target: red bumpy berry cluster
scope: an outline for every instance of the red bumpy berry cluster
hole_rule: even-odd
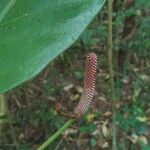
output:
[[[74,111],[75,115],[77,115],[77,117],[81,117],[88,109],[90,106],[92,100],[94,96],[95,90],[95,80],[96,74],[97,62],[97,58],[96,54],[92,53],[90,53],[87,55],[86,62],[86,70],[84,84],[84,89],[80,100],[78,105],[77,106]]]

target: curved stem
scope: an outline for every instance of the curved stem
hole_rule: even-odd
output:
[[[60,129],[56,132],[48,139],[36,150],[43,150],[51,143],[61,134],[74,122],[74,119],[69,119]]]

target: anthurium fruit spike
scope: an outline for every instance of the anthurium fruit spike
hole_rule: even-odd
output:
[[[75,116],[80,117],[87,111],[91,104],[92,100],[94,96],[95,90],[95,81],[96,75],[97,61],[97,57],[95,53],[90,53],[87,55],[86,62],[85,78],[84,83],[84,89],[80,100],[78,105],[77,106],[74,111],[75,115]]]

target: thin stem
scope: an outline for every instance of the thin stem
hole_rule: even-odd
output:
[[[112,141],[113,139],[112,144],[112,150],[117,150],[116,137],[116,122],[115,124],[116,118],[116,114],[115,99],[115,89],[114,78],[113,63],[113,54],[112,47],[113,43],[112,36],[112,24],[113,26],[112,19],[112,0],[108,0],[108,23],[109,21],[108,26],[108,30],[109,34],[108,41],[108,60],[109,66],[110,82],[111,89],[112,105],[112,109],[113,115],[112,119],[113,123],[112,128],[113,128],[112,133],[113,138]]]
[[[2,117],[6,115],[7,113],[7,111],[6,102],[3,94],[0,94],[0,117]]]
[[[9,123],[11,130],[12,137],[14,144],[14,145],[16,149],[17,150],[19,150],[19,145],[16,138],[15,134],[15,130],[12,123],[12,117],[10,116],[10,112],[9,115]]]
[[[15,136],[15,131],[13,126],[12,123],[11,113],[10,112],[7,105],[7,100],[4,95],[5,94],[1,94],[0,97],[0,115],[5,116],[3,115],[8,115],[10,128],[11,129],[11,133],[13,141],[13,143],[15,146],[16,150],[19,150],[19,145]]]
[[[3,128],[4,121],[3,117],[7,115],[7,111],[6,104],[4,97],[4,95],[2,94],[0,94],[0,144],[4,138],[2,138],[3,134],[3,130],[2,132]]]
[[[36,150],[43,150],[51,143],[61,134],[74,122],[74,119],[69,119],[60,129],[56,132],[48,139]]]

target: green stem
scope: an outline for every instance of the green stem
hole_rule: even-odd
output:
[[[9,119],[9,123],[12,137],[14,146],[15,146],[16,150],[19,150],[19,143],[17,142],[15,129],[14,129],[13,125],[13,121],[12,116],[7,104],[8,104],[7,101],[6,97],[5,99],[6,107]]]
[[[36,150],[43,150],[50,144],[61,134],[74,122],[74,119],[69,119],[60,129],[56,132],[48,139]]]
[[[112,133],[113,138],[112,141],[113,139],[112,144],[112,150],[117,150],[116,135],[116,122],[115,124],[116,118],[116,114],[115,99],[115,87],[114,78],[113,63],[113,57],[112,44],[113,46],[112,33],[113,33],[112,30],[113,23],[112,22],[112,7],[113,3],[112,0],[108,0],[108,23],[109,21],[108,28],[109,32],[108,45],[108,59],[109,67],[110,81],[111,89],[112,105],[112,110],[113,114],[112,121],[113,121],[112,128],[113,128]]]
[[[7,109],[5,99],[3,94],[0,94],[0,117],[5,116],[7,113]]]
[[[5,94],[1,94],[0,97],[0,117],[3,116],[8,116],[9,120],[10,130],[11,128],[11,133],[13,141],[14,147],[15,145],[16,150],[19,150],[19,145],[16,138],[15,133],[14,127],[13,126],[11,114],[8,108],[7,104],[7,100],[4,95]],[[1,124],[0,128],[1,128],[0,130],[2,130],[2,127],[3,127],[1,123],[0,126]]]
[[[5,103],[4,95],[2,94],[0,94],[0,145],[3,139],[4,139],[3,136],[3,132],[2,129],[3,131],[4,118],[7,114],[6,101]]]

